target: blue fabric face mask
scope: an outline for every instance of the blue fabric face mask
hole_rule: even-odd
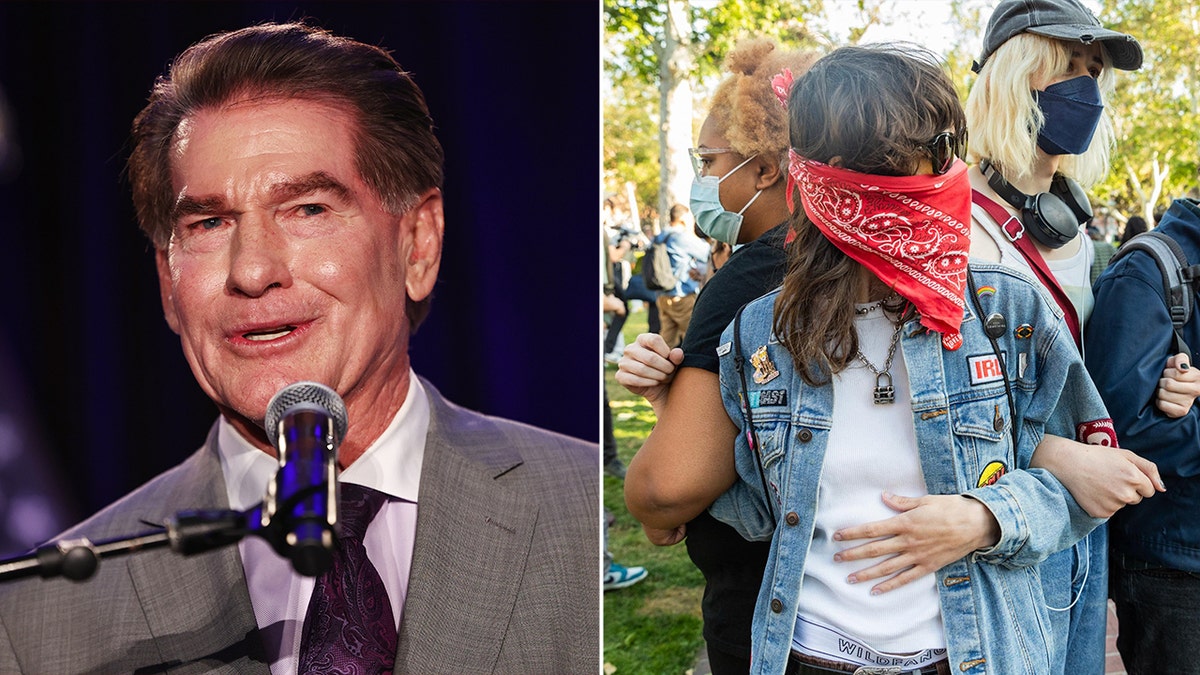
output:
[[[1104,108],[1097,80],[1085,75],[1052,85],[1043,90],[1034,92],[1039,107],[1045,117],[1045,123],[1038,136],[1038,146],[1047,153],[1053,155],[1079,155],[1086,151],[1090,144]]]
[[[699,229],[713,239],[733,245],[737,244],[737,238],[743,219],[742,213],[761,195],[762,190],[758,191],[738,213],[727,212],[719,200],[719,184],[748,163],[758,155],[753,155],[720,178],[713,176],[695,176],[690,193],[690,208]]]

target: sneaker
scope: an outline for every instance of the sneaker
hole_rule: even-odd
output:
[[[609,567],[608,572],[604,575],[603,582],[603,588],[605,591],[625,588],[635,584],[643,580],[649,574],[644,568],[639,566],[627,567],[614,562]]]
[[[610,364],[617,365],[619,362],[623,354],[623,347],[619,347],[604,355],[604,361]]]
[[[614,458],[606,464],[604,468],[605,473],[623,480],[626,475],[626,469],[620,458]]]

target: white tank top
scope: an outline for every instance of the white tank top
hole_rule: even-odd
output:
[[[832,378],[834,402],[831,427],[818,492],[814,534],[806,561],[792,648],[814,656],[862,665],[921,667],[945,656],[945,641],[935,575],[930,574],[890,592],[873,597],[869,590],[881,580],[847,583],[847,575],[871,566],[879,561],[834,562],[834,553],[867,541],[839,542],[832,539],[836,530],[898,515],[881,501],[882,491],[915,498],[928,494],[920,464],[911,407],[909,379],[899,345],[890,370],[896,399],[891,405],[875,405],[872,399],[877,377],[859,361]],[[855,320],[861,351],[879,370],[883,369],[895,326],[878,307]]]

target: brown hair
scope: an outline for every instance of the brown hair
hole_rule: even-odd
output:
[[[677,203],[670,207],[669,212],[669,218],[671,223],[674,223],[680,220],[684,214],[688,213],[690,210],[688,206]]]
[[[364,182],[395,216],[408,211],[418,196],[430,188],[441,187],[443,179],[443,150],[433,131],[433,124],[421,90],[387,51],[299,23],[277,24],[269,23],[211,36],[187,49],[174,60],[167,76],[156,79],[148,102],[132,123],[132,148],[128,169],[139,226],[159,250],[168,247],[173,226],[171,214],[173,203],[171,149],[180,121],[203,110],[251,96],[313,99],[347,107],[358,123],[353,132],[357,170]],[[408,317],[413,330],[428,313],[428,298],[419,303],[408,300]]]
[[[956,92],[933,55],[917,46],[841,47],[818,61],[803,77],[797,79],[788,98],[791,147],[802,157],[862,173],[893,176],[914,174],[929,152],[924,145],[944,130],[965,130],[965,117]],[[827,382],[831,374],[844,370],[859,348],[853,323],[855,304],[859,297],[859,264],[837,248],[809,220],[802,209],[797,209],[791,222],[797,236],[789,248],[789,268],[775,306],[773,330],[787,350],[805,382],[815,385]]]
[[[708,114],[734,151],[744,157],[759,155],[778,158],[781,162],[785,161],[789,144],[787,112],[779,102],[771,86],[771,78],[786,68],[797,78],[804,74],[818,58],[818,53],[809,51],[785,51],[777,49],[774,42],[766,38],[757,38],[738,43],[724,60],[724,66],[731,74],[719,84],[711,99]]]

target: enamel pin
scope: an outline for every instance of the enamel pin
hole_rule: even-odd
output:
[[[941,341],[944,349],[948,351],[956,351],[962,346],[963,342],[962,334],[959,331],[954,333],[943,333]]]
[[[755,369],[753,375],[753,381],[758,384],[766,384],[779,376],[779,372],[768,356],[767,349],[765,345],[758,348],[752,355],[750,360]]]

